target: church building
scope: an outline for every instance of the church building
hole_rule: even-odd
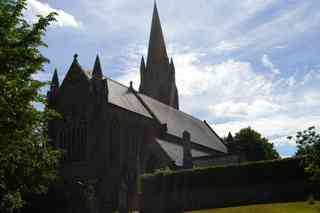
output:
[[[131,82],[129,88],[108,77],[108,71],[103,72],[98,55],[91,72],[85,71],[81,66],[77,55],[75,55],[72,63],[64,79],[60,85],[56,69],[53,75],[52,81],[48,95],[48,106],[61,114],[61,119],[54,120],[49,123],[49,135],[52,145],[66,151],[62,164],[62,174],[67,180],[90,179],[95,179],[99,209],[116,209],[121,205],[127,206],[132,201],[138,190],[138,176],[145,173],[151,173],[159,169],[169,168],[173,170],[180,169],[186,169],[201,165],[220,164],[228,156],[226,147],[221,139],[207,123],[179,110],[179,94],[176,82],[174,61],[168,57],[164,38],[156,5],[155,4],[153,13],[147,60],[141,59],[140,72],[141,83],[138,92],[133,87]]]

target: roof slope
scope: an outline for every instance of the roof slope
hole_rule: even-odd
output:
[[[183,164],[183,146],[170,142],[156,138],[156,141],[161,147],[168,155],[175,163],[178,166],[182,166]],[[191,149],[191,153],[192,157],[201,157],[208,156],[208,154],[199,150]]]
[[[139,114],[149,118],[153,118],[147,110],[137,98],[134,94],[135,93],[131,92],[129,88],[115,81],[108,78],[107,77],[107,82],[109,94],[108,97],[109,102],[120,107],[125,109]]]
[[[218,151],[226,153],[227,149],[218,136],[212,132],[212,130],[202,121],[193,117],[193,116],[187,114],[181,111],[175,109],[143,94],[138,94],[146,104],[155,115],[159,119],[162,124],[167,124],[168,133],[176,136],[181,138],[184,131],[188,131],[191,135],[191,141]]]

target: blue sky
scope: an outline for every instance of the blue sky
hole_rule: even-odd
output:
[[[157,2],[169,56],[173,57],[176,69],[176,76],[182,110],[210,123],[214,130],[223,136],[230,132],[234,133],[245,127],[251,126],[271,140],[282,156],[291,156],[295,151],[295,144],[285,138],[289,135],[293,135],[298,131],[313,125],[318,126],[320,119],[320,45],[318,41],[320,37],[320,2],[315,0],[304,1],[296,0],[196,0],[162,0]],[[71,63],[74,53],[78,53],[80,64],[86,69],[92,69],[96,53],[100,56],[104,74],[127,85],[133,79],[136,89],[139,85],[139,67],[141,55],[146,55],[153,5],[153,0],[80,0],[76,1],[54,0],[28,0],[28,7],[24,14],[31,22],[35,20],[35,15],[55,11],[59,13],[58,22],[51,26],[44,39],[50,48],[43,49],[43,54],[51,60],[44,73],[39,73],[36,77],[48,81],[56,67],[62,80]]]

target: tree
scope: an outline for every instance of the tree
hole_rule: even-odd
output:
[[[26,0],[1,0],[0,5],[0,121],[0,212],[15,212],[25,205],[28,198],[35,194],[41,194],[46,192],[50,183],[57,178],[57,169],[60,152],[50,147],[47,140],[46,123],[53,113],[47,110],[38,110],[33,106],[37,103],[45,103],[45,97],[39,94],[39,89],[45,84],[41,82],[33,79],[32,75],[39,71],[43,70],[43,64],[49,61],[39,52],[39,47],[47,45],[41,40],[49,23],[55,20],[53,13],[45,17],[39,16],[38,22],[32,25],[29,24],[24,20],[22,12],[26,6]]]
[[[298,145],[298,149],[296,153],[296,157],[297,156],[303,157],[306,167],[305,167],[307,172],[311,174],[312,174],[312,178],[315,180],[320,180],[320,133],[318,132],[314,126],[312,126],[305,130],[297,132],[296,137],[295,135],[295,140]],[[293,139],[293,137],[288,137],[289,139]]]
[[[278,152],[274,149],[273,144],[269,142],[266,138],[262,137],[260,133],[257,132],[249,127],[247,128],[241,129],[238,133],[237,132],[231,141],[231,136],[233,135],[228,136],[229,140],[228,143],[228,147],[231,152],[236,152],[244,154],[244,158],[245,157],[247,161],[252,161],[269,160],[276,159],[280,158]]]

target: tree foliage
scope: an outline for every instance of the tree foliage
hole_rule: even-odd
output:
[[[298,146],[298,149],[296,153],[296,156],[303,156],[304,161],[306,165],[306,171],[312,174],[312,177],[317,180],[320,180],[320,134],[314,126],[312,126],[305,130],[297,132],[296,136],[294,138]],[[289,139],[294,139],[291,137],[289,137]]]
[[[34,194],[40,194],[46,192],[50,183],[57,178],[57,168],[60,152],[51,148],[47,143],[46,128],[46,123],[52,113],[46,111],[39,111],[33,106],[37,103],[45,103],[45,98],[39,94],[39,89],[45,84],[41,82],[33,79],[32,75],[39,71],[43,70],[43,64],[49,61],[39,52],[39,47],[46,46],[42,39],[47,27],[51,21],[55,20],[53,13],[45,17],[40,16],[37,23],[30,25],[25,21],[22,13],[26,5],[26,0],[2,0],[0,3],[0,166],[0,212],[15,212],[25,205],[28,197]]]
[[[229,150],[233,153],[243,154],[246,160],[249,161],[255,161],[266,160],[279,159],[280,157],[278,153],[274,148],[272,143],[271,143],[259,133],[249,127],[247,128],[241,129],[238,133],[237,132],[233,138],[230,132],[226,140]]]

